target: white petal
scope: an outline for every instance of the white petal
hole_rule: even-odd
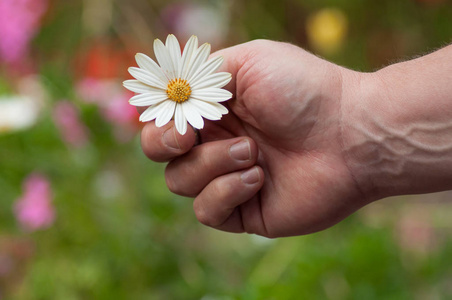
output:
[[[163,83],[167,83],[168,80],[162,70],[155,61],[150,58],[146,55],[141,53],[137,53],[135,56],[135,59],[139,67],[150,72],[160,79]]]
[[[129,90],[136,93],[144,93],[151,92],[162,91],[162,89],[160,89],[154,88],[141,82],[137,80],[127,80],[123,82],[123,86]]]
[[[229,112],[227,108],[221,104],[219,103],[209,103],[218,109],[219,112],[223,115],[227,114]]]
[[[152,87],[161,89],[166,90],[167,86],[164,82],[148,71],[138,68],[134,67],[130,67],[128,70],[131,75],[138,80]]]
[[[195,89],[214,88],[219,88],[223,87],[228,84],[231,80],[232,77],[230,73],[226,72],[218,72],[220,73],[215,73],[210,75],[206,77],[205,76],[203,80],[198,81],[196,85],[191,85],[192,89],[197,90]]]
[[[182,106],[179,104],[176,105],[174,120],[175,120],[175,122],[176,128],[181,135],[183,135],[186,133],[187,129],[187,121],[184,114],[182,110]]]
[[[223,62],[223,57],[219,56],[202,64],[202,65],[198,70],[196,74],[195,74],[190,82],[191,85],[194,85],[198,83],[198,81],[202,80],[207,76],[215,72],[220,67]]]
[[[217,109],[217,105],[222,107],[225,108],[221,104],[202,101],[194,99],[191,99],[189,102],[194,106],[201,115],[203,117],[210,120],[220,120],[222,116],[222,114],[218,108]]]
[[[169,53],[168,50],[162,42],[158,39],[157,39],[155,40],[154,41],[154,52],[156,56],[158,62],[163,71],[168,79],[174,79],[175,77],[174,69],[172,61]]]
[[[179,73],[180,66],[181,62],[181,50],[180,45],[176,37],[172,34],[169,34],[166,41],[166,46],[170,55],[173,64],[174,72],[174,76],[176,77]]]
[[[192,61],[197,49],[198,45],[198,40],[196,36],[191,36],[184,48],[181,60],[181,66],[180,71],[178,75],[178,78],[186,78],[187,73],[188,73],[191,61]]]
[[[191,104],[189,100],[185,102],[181,103],[182,109],[185,116],[188,122],[194,127],[198,129],[202,129],[204,126],[204,122],[201,115],[200,114],[196,108],[196,107]]]
[[[168,96],[164,93],[156,93],[152,92],[152,93],[148,92],[148,93],[141,94],[133,96],[129,101],[130,104],[136,106],[148,106],[157,104],[163,101],[168,99]]]
[[[207,89],[195,90],[192,92],[191,97],[200,100],[210,102],[220,102],[228,100],[232,98],[232,93],[226,90],[218,88],[205,88]]]
[[[198,49],[188,72],[188,73],[185,78],[190,82],[190,81],[193,77],[198,71],[202,64],[206,62],[210,54],[211,48],[210,44],[206,43],[205,43]]]
[[[160,114],[157,115],[155,123],[157,127],[161,127],[165,125],[170,121],[174,114],[176,103],[175,101],[166,101],[161,105],[165,105]]]
[[[140,116],[139,120],[142,122],[146,122],[150,121],[154,119],[159,115],[163,113],[166,107],[165,103],[173,100],[167,100],[151,106],[146,109]]]

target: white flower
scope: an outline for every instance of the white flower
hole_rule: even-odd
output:
[[[16,95],[14,96],[4,96],[0,97],[0,133],[19,130],[28,128],[34,125],[38,118],[41,109],[39,105],[36,101],[30,97],[22,95]]]
[[[19,80],[17,86],[17,94],[9,95],[0,95],[0,134],[4,132],[8,132],[26,129],[31,127],[38,121],[39,117],[43,110],[47,101],[48,96],[37,75],[29,75]]]
[[[182,55],[179,43],[174,35],[168,35],[165,46],[158,38],[154,42],[154,51],[159,65],[146,55],[139,53],[135,57],[139,68],[133,67],[129,68],[129,73],[137,80],[127,80],[123,82],[124,87],[138,94],[132,97],[129,103],[135,106],[150,106],[140,115],[140,121],[145,122],[154,120],[157,127],[165,126],[174,116],[176,128],[181,135],[185,134],[187,130],[187,120],[194,128],[201,129],[204,125],[203,117],[210,120],[218,120],[229,111],[219,103],[230,99],[232,95],[229,91],[222,89],[231,79],[231,74],[226,72],[216,72],[223,62],[223,58],[219,56],[207,61],[211,48],[207,42],[198,48],[198,40],[196,36],[192,36],[185,45]]]

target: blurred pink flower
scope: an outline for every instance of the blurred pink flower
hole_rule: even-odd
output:
[[[47,8],[47,0],[0,0],[0,61],[4,61],[12,64],[17,63],[23,60],[23,57],[27,55],[29,43],[39,29],[39,21],[41,17],[45,12]]]
[[[204,5],[199,3],[185,2],[178,2],[170,4],[163,9],[161,16],[166,28],[172,33],[179,37],[183,40],[187,40],[195,32],[201,41],[207,41],[212,44],[214,48],[220,46],[223,42],[229,30],[230,16],[229,6],[226,1],[217,1],[217,5]]]
[[[76,88],[79,95],[83,101],[97,105],[99,108],[100,113],[105,120],[114,126],[113,131],[115,137],[118,142],[126,142],[134,137],[140,125],[138,121],[139,115],[135,107],[131,106],[128,102],[131,96],[131,93],[123,89],[122,85],[115,80],[107,79],[85,78],[77,84]]]
[[[140,125],[138,121],[139,115],[135,107],[129,104],[128,101],[130,99],[131,95],[127,93],[121,93],[112,99],[111,101],[107,102],[105,108],[101,112],[105,119],[114,125],[113,132],[115,137],[117,141],[121,143],[125,143],[131,140],[135,136],[138,129]]]
[[[110,101],[117,94],[122,92],[122,86],[112,80],[105,80],[94,78],[87,77],[78,82],[76,86],[77,91],[82,100],[87,103],[102,104]]]
[[[77,91],[84,102],[97,104],[101,109],[101,113],[107,121],[118,125],[129,123],[136,120],[137,114],[135,107],[131,106],[128,102],[131,96],[131,93],[123,89],[122,85],[118,84],[118,82],[114,80],[90,78],[86,78],[77,83]]]
[[[121,124],[128,124],[137,120],[138,115],[135,107],[129,104],[128,101],[130,99],[130,95],[126,93],[122,93],[113,98],[107,103],[103,112],[104,118],[112,123]]]
[[[68,145],[76,147],[83,147],[88,141],[88,130],[82,122],[79,117],[79,112],[73,103],[65,100],[63,101],[59,101],[55,106],[53,112],[53,118],[55,122],[59,129],[62,138]]]
[[[52,200],[52,195],[49,180],[41,174],[35,173],[30,175],[25,179],[23,187],[24,193],[21,198],[17,199],[14,207],[14,211],[17,219],[23,228],[29,231],[33,231],[50,227],[53,223],[55,218],[55,212],[51,202]]]

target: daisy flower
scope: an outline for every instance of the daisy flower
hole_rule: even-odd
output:
[[[204,118],[210,120],[219,120],[223,115],[228,113],[227,109],[219,103],[230,99],[233,95],[228,91],[221,88],[231,81],[231,74],[226,72],[215,73],[221,65],[224,59],[219,56],[207,61],[211,48],[207,42],[198,48],[198,40],[195,35],[189,39],[182,52],[178,41],[174,35],[169,34],[165,44],[158,39],[154,40],[154,51],[159,65],[146,55],[139,53],[135,56],[139,68],[131,67],[127,70],[137,80],[127,80],[123,82],[124,87],[136,93],[129,101],[130,105],[148,107],[140,116],[140,121],[145,122],[154,120],[157,127],[163,126],[174,118],[176,128],[181,135],[185,134],[187,130],[187,122],[196,129],[202,129],[204,125]]]

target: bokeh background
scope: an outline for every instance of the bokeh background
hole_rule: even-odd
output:
[[[391,63],[429,52],[451,42],[452,34],[452,2],[445,0],[284,0],[178,1],[156,0],[0,0],[0,299],[345,299],[452,299],[452,192],[384,199],[368,206],[331,229],[307,236],[271,240],[254,236],[222,233],[198,224],[192,211],[192,200],[173,195],[166,188],[163,176],[164,165],[148,161],[140,150],[138,114],[127,102],[130,95],[120,84],[129,77],[125,69],[135,64],[133,58],[136,51],[152,55],[153,38],[165,39],[168,33],[175,33],[184,43],[192,33],[217,49],[260,38],[291,42],[343,66],[363,71],[372,71]]]

